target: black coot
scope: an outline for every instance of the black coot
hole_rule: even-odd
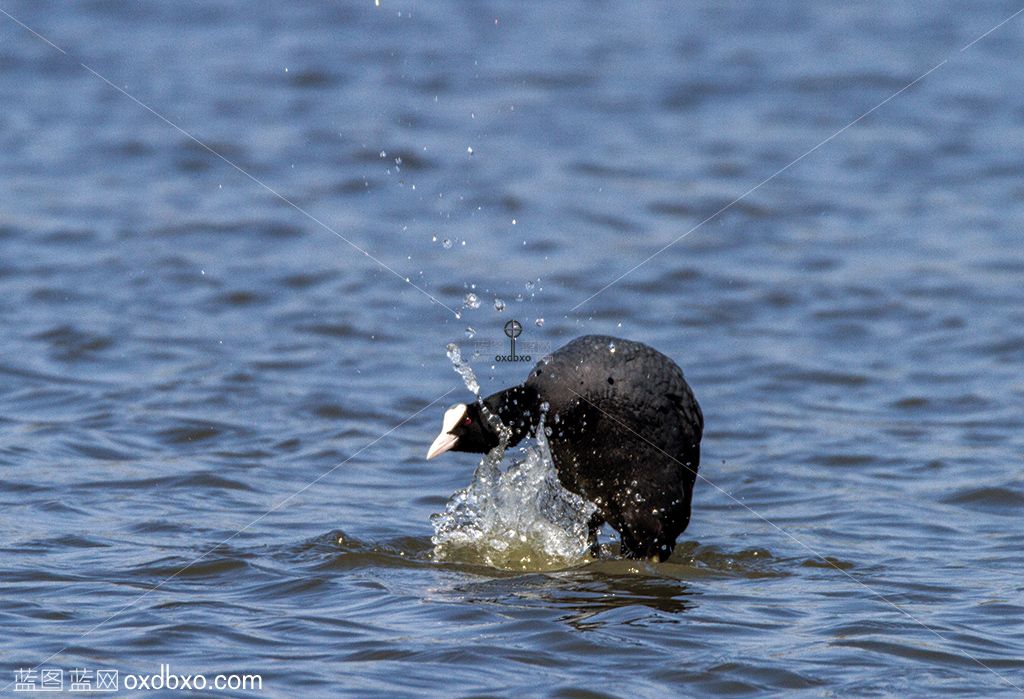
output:
[[[590,523],[591,543],[596,545],[597,530],[606,521],[620,533],[622,553],[629,558],[665,560],[672,552],[676,539],[689,524],[693,488],[699,463],[703,414],[679,367],[670,358],[642,343],[606,336],[581,336],[539,361],[524,383],[488,396],[483,402],[511,431],[510,445],[515,445],[537,427],[544,403],[549,404],[544,424],[550,429],[549,446],[560,481],[566,488],[594,503],[598,508]],[[499,444],[499,436],[477,404],[459,404],[445,412],[442,431],[428,451],[427,459],[449,450],[484,453]]]

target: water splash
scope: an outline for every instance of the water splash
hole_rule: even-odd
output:
[[[462,359],[460,349],[458,345],[454,343],[449,343],[446,348],[448,357],[451,361],[455,370],[463,380],[467,388],[479,398],[480,386],[471,367],[468,362]]]
[[[532,444],[521,448],[506,471],[500,471],[505,441],[481,459],[470,486],[456,492],[449,500],[443,513],[433,515],[431,519],[435,532],[432,538],[435,558],[482,564],[501,569],[535,571],[561,569],[583,562],[588,546],[588,520],[595,508],[593,504],[564,489],[558,480],[545,436],[542,420]]]

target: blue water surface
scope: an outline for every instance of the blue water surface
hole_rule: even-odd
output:
[[[0,679],[10,694],[19,668],[106,668],[123,673],[260,673],[264,687],[220,695],[653,697],[699,695],[922,696],[1015,695],[1024,684],[1024,416],[1023,20],[1007,2],[669,3],[359,0],[314,3],[3,0],[0,15]],[[523,379],[529,365],[494,361],[512,317],[539,354],[587,332],[647,341],[681,364],[704,409],[706,429],[692,522],[671,560],[661,566],[605,560],[553,571],[495,569],[475,560],[435,561],[430,516],[473,477],[474,456],[423,460],[447,404],[471,398],[445,356],[446,343],[459,341],[488,394]]]

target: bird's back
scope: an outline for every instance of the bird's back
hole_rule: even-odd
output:
[[[632,481],[636,475],[651,483],[681,478],[692,482],[692,476],[680,471],[687,460],[698,458],[703,421],[700,409],[678,366],[668,357],[643,343],[606,336],[589,335],[578,338],[541,360],[526,381],[549,406],[547,425],[551,430],[551,446],[564,483],[573,490],[593,491],[595,484],[608,478]]]

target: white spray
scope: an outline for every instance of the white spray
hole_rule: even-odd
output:
[[[516,570],[546,570],[562,568],[583,562],[588,546],[588,520],[595,508],[593,504],[564,489],[558,480],[547,442],[544,425],[546,415],[542,414],[536,433],[528,445],[520,448],[506,472],[500,469],[510,432],[495,415],[485,410],[485,417],[499,428],[502,443],[482,458],[469,485],[453,494],[442,513],[432,515],[434,552],[437,559],[479,563],[498,568]],[[456,370],[479,401],[479,385],[470,366],[462,360],[458,347],[452,343],[446,348]],[[546,403],[541,412],[546,413]]]

